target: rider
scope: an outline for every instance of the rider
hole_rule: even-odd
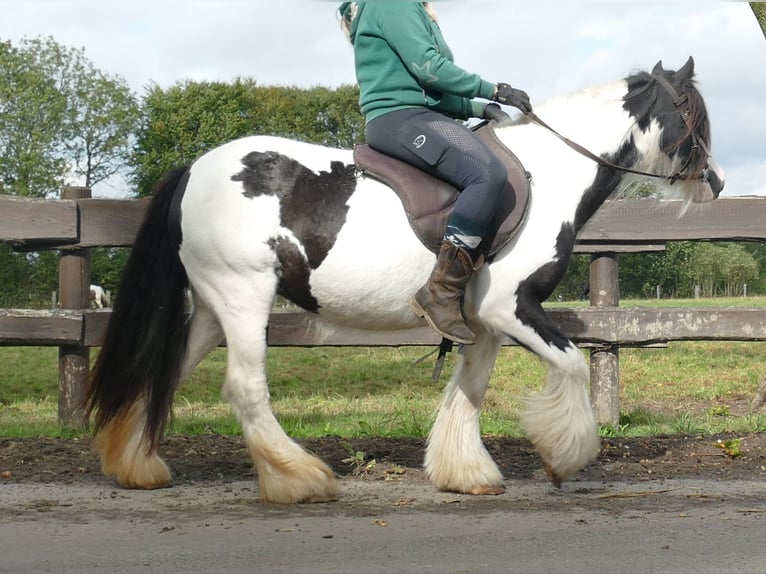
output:
[[[435,266],[426,284],[418,290],[411,302],[413,309],[442,336],[458,343],[473,344],[476,336],[466,325],[462,307],[466,284],[483,260],[478,248],[488,229],[507,178],[505,167],[458,119],[477,117],[500,120],[507,117],[498,105],[472,99],[477,97],[513,106],[526,113],[532,110],[528,94],[505,83],[494,84],[455,65],[452,52],[445,42],[430,3],[388,0],[376,2],[344,2],[339,8],[341,27],[354,47],[356,77],[359,85],[361,110],[366,118],[365,140],[372,148],[405,161],[453,185],[460,193],[448,222]]]

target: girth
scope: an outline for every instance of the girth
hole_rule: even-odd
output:
[[[359,170],[364,174],[379,180],[394,190],[402,202],[410,224],[418,239],[432,252],[437,253],[443,237],[447,222],[459,193],[457,189],[448,183],[422,171],[407,163],[376,151],[366,145],[358,145],[354,150],[354,160]],[[479,248],[490,258],[513,237],[526,216],[530,193],[530,176],[516,156],[498,139],[491,124],[483,122],[474,131],[478,138],[502,161],[508,173],[508,179],[490,228],[490,233]]]

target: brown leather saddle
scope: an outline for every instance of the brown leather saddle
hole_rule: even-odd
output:
[[[354,159],[358,169],[364,174],[379,180],[393,189],[401,199],[410,224],[417,237],[431,252],[438,253],[447,222],[459,193],[453,186],[402,161],[374,150],[366,145],[357,145],[354,151]],[[529,202],[531,177],[518,159],[497,137],[491,123],[482,123],[473,131],[503,162],[508,172],[508,179],[503,195],[492,222],[490,235],[483,240],[481,248],[487,257],[491,257],[513,237],[526,216]]]

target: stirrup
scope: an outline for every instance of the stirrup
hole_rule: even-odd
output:
[[[454,344],[452,340],[443,337],[438,348],[438,354],[432,374],[432,382],[435,383],[439,380],[444,363],[447,353],[452,352]]]
[[[430,351],[425,355],[415,360],[413,364],[419,364],[436,353],[438,354],[432,373],[432,382],[438,382],[444,363],[447,354],[453,350],[454,342],[446,338],[442,338],[442,340],[436,349]]]

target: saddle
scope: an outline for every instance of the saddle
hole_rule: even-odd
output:
[[[364,143],[354,148],[354,161],[359,171],[384,183],[394,190],[402,202],[410,224],[418,239],[432,252],[438,253],[448,219],[459,193],[457,189],[448,183],[422,171],[407,163],[374,150]],[[508,173],[508,179],[490,228],[490,232],[479,247],[487,257],[493,256],[513,237],[525,218],[529,204],[531,175],[526,171],[518,159],[497,137],[491,124],[484,122],[475,128],[474,133],[504,164]]]

